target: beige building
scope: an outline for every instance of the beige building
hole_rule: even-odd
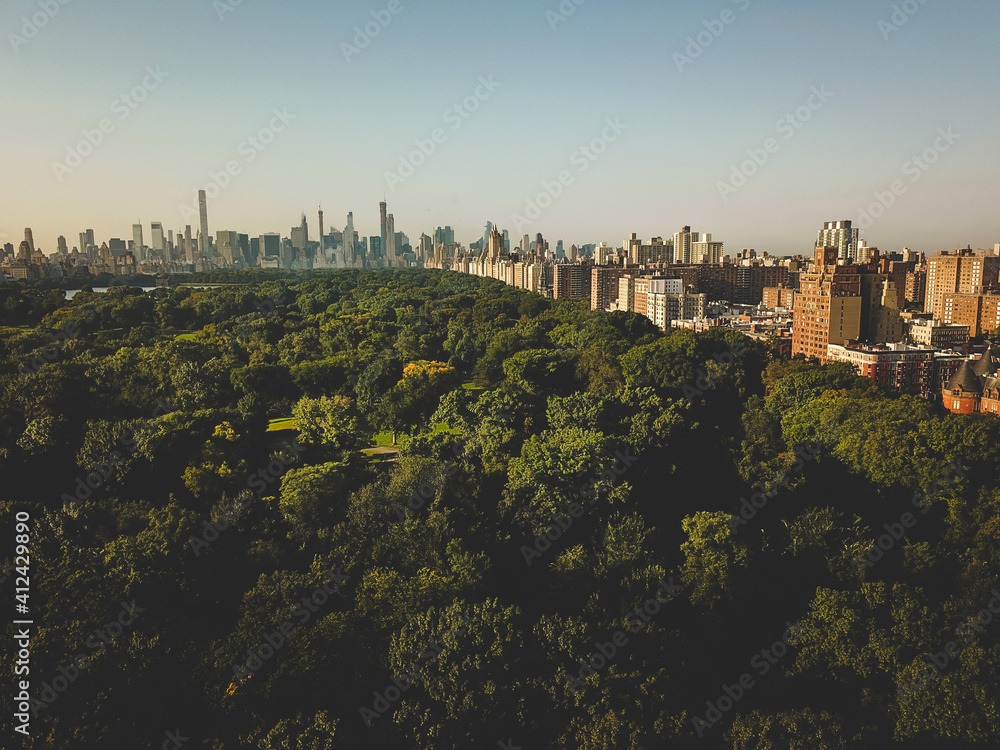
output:
[[[944,307],[945,295],[957,293],[966,294],[977,294],[996,285],[1000,274],[1000,257],[980,257],[973,255],[971,250],[967,249],[952,253],[942,252],[928,259],[924,310],[933,314],[933,318],[944,319]]]

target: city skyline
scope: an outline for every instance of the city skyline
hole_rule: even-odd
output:
[[[35,226],[40,247],[54,252],[58,235],[73,236],[87,226],[106,236],[127,235],[128,216],[160,221],[167,230],[192,223],[181,207],[197,212],[197,191],[216,184],[215,212],[220,224],[265,233],[257,217],[294,215],[321,202],[336,216],[385,196],[396,206],[395,223],[417,235],[422,228],[452,224],[460,237],[475,237],[484,217],[520,233],[564,238],[568,244],[620,240],[624,229],[649,237],[675,228],[672,216],[738,244],[784,255],[797,253],[820,220],[852,219],[871,246],[922,250],[994,245],[1000,238],[992,220],[999,160],[993,125],[1000,111],[995,75],[1000,56],[989,34],[1000,20],[997,4],[974,0],[957,9],[927,2],[806,4],[777,8],[749,0],[665,8],[651,2],[513,3],[475,10],[453,0],[428,6],[397,0],[332,7],[306,0],[293,7],[268,3],[181,0],[166,7],[111,2],[55,4],[52,13],[27,0],[14,0],[0,16],[7,42],[0,55],[7,71],[0,92],[8,106],[5,180],[0,241],[14,241],[25,226]],[[520,229],[512,221],[544,201],[539,217]],[[156,28],[158,36],[185,44],[148,45],[143,32]],[[292,38],[279,55],[244,54]],[[436,39],[442,47],[412,53],[417,39]],[[864,215],[885,214],[864,229]]]

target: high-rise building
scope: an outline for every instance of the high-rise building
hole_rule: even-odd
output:
[[[221,255],[224,262],[228,265],[233,265],[240,255],[240,251],[237,232],[231,231],[219,230],[216,236],[216,246],[217,252]]]
[[[79,238],[80,245],[79,249],[80,253],[86,253],[88,248],[95,244],[94,233],[94,229],[88,229],[80,233]]]
[[[200,231],[198,237],[198,247],[199,259],[203,259],[207,256],[208,250],[209,234],[207,208],[207,198],[205,190],[199,190],[199,199]]]
[[[455,240],[454,230],[449,226],[435,228],[433,238],[434,246],[443,245],[447,245],[454,244]]]
[[[274,233],[267,233],[259,237],[260,255],[261,258],[277,259],[280,257],[282,244],[280,234]]]
[[[133,224],[133,252],[136,258],[141,261],[146,259],[144,247],[143,234],[143,229],[141,224]]]
[[[530,251],[531,241],[529,235],[525,234],[522,237],[520,245],[521,255],[522,258],[526,258]]]
[[[841,221],[825,222],[823,229],[819,230],[815,248],[837,247],[838,253],[837,258],[842,261],[858,261],[857,252],[859,245],[859,229],[853,228],[851,219]]]
[[[422,232],[419,242],[419,252],[418,256],[425,264],[433,260],[434,256],[434,249],[433,238]]]
[[[842,345],[852,340],[859,340],[861,332],[861,281],[858,267],[854,265],[838,266],[839,247],[816,248],[816,261],[811,271],[802,275],[798,292],[795,296],[792,350],[793,356],[801,353],[808,357],[813,356],[825,363],[828,357],[828,348],[830,344]]]
[[[979,294],[996,286],[1000,277],[1000,257],[983,257],[975,256],[970,248],[951,253],[943,251],[928,259],[924,311],[932,313],[934,318],[944,319],[944,295],[957,293],[968,294]]]
[[[1000,329],[1000,293],[962,293],[945,293],[942,303],[942,314],[940,318],[945,324],[958,324],[968,326],[972,337],[987,335],[994,336]]]
[[[599,266],[591,269],[591,310],[606,310],[618,299],[619,291],[619,279],[626,272],[623,268],[611,266]]]
[[[290,235],[292,246],[299,252],[301,257],[308,245],[308,229],[306,216],[304,212],[301,217],[300,225],[291,228]]]
[[[630,265],[639,266],[650,264],[670,264],[674,254],[674,240],[670,239],[665,242],[661,237],[653,237],[647,245],[634,232],[625,240],[624,251]]]
[[[185,226],[184,237],[184,247],[182,260],[189,263],[194,261],[194,255],[192,241],[192,228],[190,224]]]
[[[30,228],[25,228],[24,233],[25,241],[28,245],[30,253],[33,254],[35,253],[35,248],[32,231]]]
[[[685,226],[681,231],[673,235],[673,263],[688,264],[692,262],[692,243],[697,242],[699,238],[698,233],[691,233],[691,226]]]
[[[380,235],[381,241],[380,245],[382,249],[384,257],[388,255],[387,250],[389,246],[387,205],[384,200],[379,204],[380,208],[380,225],[381,233]],[[394,263],[394,258],[389,258],[389,263]]]
[[[166,245],[162,224],[159,222],[151,222],[151,250],[155,253],[157,257],[162,259],[165,253]]]
[[[343,235],[343,241],[341,251],[341,255],[338,262],[341,267],[353,266],[355,263],[355,230],[353,220],[353,212],[348,212],[347,223]]]
[[[68,248],[66,238],[63,236],[59,236],[57,239],[57,252],[61,255],[68,255]]]
[[[587,265],[583,265],[563,263],[558,263],[553,266],[553,299],[581,299],[592,298],[591,282],[592,278],[592,269]]]
[[[397,258],[396,237],[393,214],[387,214],[385,218],[384,230],[385,234],[384,238],[385,260],[387,266],[392,267],[399,265],[399,259]]]
[[[326,261],[325,245],[324,236],[324,232],[325,228],[324,223],[324,213],[320,205],[318,212],[319,242],[319,254],[322,258],[324,264]]]
[[[691,243],[691,262],[695,264],[704,264],[717,265],[722,262],[723,250],[723,242],[713,242],[711,233],[706,233],[703,238],[699,238]]]
[[[486,256],[489,261],[495,263],[506,257],[506,253],[502,234],[489,222],[490,231],[487,237],[486,252]]]
[[[371,236],[369,239],[369,253],[372,259],[377,260],[384,258],[384,253],[382,245],[382,238],[379,236]]]

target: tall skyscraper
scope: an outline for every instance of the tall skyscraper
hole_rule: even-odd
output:
[[[838,247],[838,257],[841,262],[848,261],[857,262],[857,251],[859,243],[859,229],[853,228],[851,220],[825,222],[823,230],[819,230],[815,248]]]
[[[673,259],[675,263],[684,264],[688,264],[692,262],[691,257],[692,243],[698,241],[698,233],[692,234],[690,226],[686,226],[679,232],[674,234],[673,239]]]
[[[133,252],[136,259],[140,261],[145,259],[143,235],[143,229],[141,223],[133,225]]]
[[[151,225],[151,255],[161,259],[164,257],[166,246],[162,224],[159,222],[152,222]]]
[[[293,246],[299,253],[299,257],[303,257],[305,249],[308,245],[308,229],[306,216],[303,212],[301,219],[300,225],[296,227],[292,227],[290,233],[290,238]]]
[[[94,233],[94,229],[87,229],[79,235],[80,246],[79,251],[85,254],[90,246],[95,245]]]
[[[269,233],[260,236],[260,254],[262,258],[266,258],[275,259],[279,258],[281,251],[281,238],[279,234],[275,233]]]
[[[35,247],[33,239],[32,231],[30,228],[26,228],[24,232],[25,239],[23,240],[27,243],[31,253],[33,254],[35,251]]]
[[[57,239],[57,252],[62,255],[68,255],[68,249],[66,239],[64,236],[59,236]]]
[[[384,246],[385,250],[386,266],[393,267],[399,264],[396,253],[396,237],[393,214],[387,214],[384,227],[385,231]]]
[[[435,228],[434,236],[434,246],[454,244],[455,240],[454,230],[449,226]]]
[[[425,263],[427,263],[433,259],[433,253],[434,249],[432,236],[431,237],[422,232],[419,242],[419,258]]]
[[[200,222],[199,245],[198,249],[201,260],[207,256],[209,236],[207,206],[207,199],[205,190],[199,190],[199,202]]]
[[[182,260],[189,263],[193,261],[192,230],[191,225],[185,225],[184,238],[184,251]]]
[[[344,234],[339,265],[342,267],[354,266],[355,251],[354,247],[355,231],[353,221],[353,213],[349,211],[347,219],[347,224],[344,230]]]
[[[381,246],[384,255],[388,246],[388,240],[387,223],[388,219],[387,214],[387,203],[383,200],[380,204],[380,212]]]
[[[325,264],[326,258],[324,240],[324,214],[321,205],[318,210],[319,241],[320,245],[319,249],[319,253]]]

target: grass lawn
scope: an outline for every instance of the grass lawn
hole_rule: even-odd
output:
[[[281,418],[279,419],[273,419],[269,421],[267,432],[276,432],[290,430],[294,430],[295,428],[293,418]]]

